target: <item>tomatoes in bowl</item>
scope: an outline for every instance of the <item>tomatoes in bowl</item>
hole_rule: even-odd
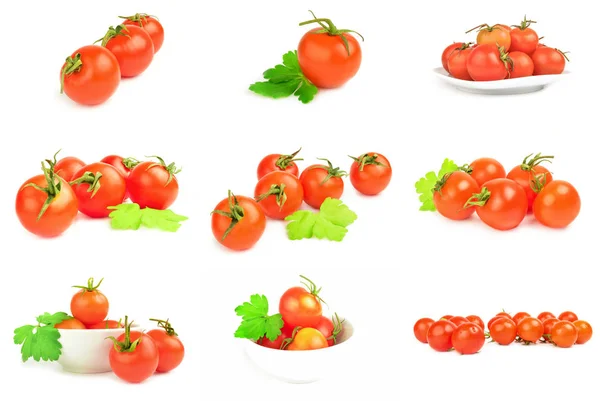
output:
[[[279,311],[285,323],[294,327],[314,327],[319,324],[322,316],[322,300],[319,295],[320,289],[312,281],[302,275],[301,277],[304,281],[305,288],[299,286],[290,288],[281,296],[279,306]]]

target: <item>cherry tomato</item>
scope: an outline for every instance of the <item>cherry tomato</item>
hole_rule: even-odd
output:
[[[304,198],[303,186],[297,177],[284,171],[274,171],[262,177],[255,186],[255,199],[262,208],[265,215],[273,219],[278,219],[282,220],[296,211],[300,209]]]
[[[119,321],[111,320],[104,320],[104,321],[94,324],[86,326],[87,329],[110,329],[123,328],[123,324]]]
[[[303,276],[299,276],[306,281],[303,282],[306,288],[302,287],[293,287],[284,292],[280,299],[279,307],[279,311],[285,323],[291,326],[310,327],[314,327],[321,321],[322,311],[321,299],[319,295],[320,289],[312,281]]]
[[[524,219],[527,213],[527,197],[525,192],[522,187],[512,180],[505,178],[499,178],[487,182],[479,194],[475,194],[472,198],[467,201],[465,205],[466,208],[475,206],[478,216],[484,223],[493,228],[499,230],[508,230],[513,229],[519,225]]]
[[[332,346],[337,343],[337,339],[342,332],[344,320],[340,320],[336,313],[331,320],[325,316],[321,316],[319,323],[314,326],[314,328],[320,331],[324,336],[327,340],[328,346]]]
[[[521,23],[513,28],[510,33],[511,41],[510,51],[517,51],[525,53],[529,55],[533,53],[537,48],[539,40],[537,33],[529,27],[536,22],[529,20],[525,17]]]
[[[525,157],[523,161],[520,165],[516,166],[507,174],[507,178],[513,180],[524,189],[527,197],[528,207],[528,212],[532,211],[535,199],[544,186],[553,181],[553,177],[548,169],[540,164],[544,162],[551,162],[554,156],[542,156],[540,152],[536,155],[531,154]]]
[[[497,313],[496,316],[500,316],[509,317],[507,318],[512,319],[512,317],[509,313],[502,311],[504,312]]]
[[[467,33],[477,30],[478,32],[476,40],[478,45],[483,45],[488,44],[496,46],[500,46],[508,51],[511,46],[511,36],[510,31],[506,30],[506,26],[497,24],[490,27],[488,24],[482,24],[466,32]]]
[[[175,163],[166,164],[162,158],[154,156],[159,162],[144,161],[138,164],[131,171],[126,180],[128,190],[131,201],[138,204],[142,209],[147,207],[162,210],[169,208],[176,201],[179,191],[179,186],[176,176],[181,170],[176,167]]]
[[[467,67],[467,61],[474,48],[469,43],[463,45],[460,49],[449,54],[448,59],[448,70],[450,75],[456,79],[467,80],[471,81],[472,79],[468,72]]]
[[[509,315],[509,317],[502,315],[497,315],[493,317],[488,321],[487,326],[487,327],[489,331],[491,327],[496,320],[503,318],[507,318],[512,321],[512,319]]]
[[[562,52],[561,50],[544,46],[539,46],[531,56],[534,66],[534,70],[533,75],[546,75],[559,74],[563,73],[567,61],[569,61],[566,55],[567,52]]]
[[[576,343],[579,344],[584,344],[590,340],[592,336],[593,332],[591,325],[587,321],[581,320],[577,320],[572,323],[577,327],[578,337]]]
[[[440,320],[448,320],[452,318],[453,317],[455,316],[452,315],[445,315],[441,317]]]
[[[444,352],[448,351],[453,347],[452,342],[452,336],[457,327],[455,324],[447,320],[442,320],[435,322],[431,325],[427,334],[427,341],[431,348],[435,350],[440,352]]]
[[[541,312],[537,317],[540,321],[544,322],[547,319],[551,318],[555,318],[555,315],[550,312]]]
[[[533,75],[534,69],[534,64],[531,58],[528,54],[518,51],[512,51],[508,53],[509,65],[509,73],[508,78],[515,78],[528,77]]]
[[[427,336],[429,329],[434,322],[434,320],[429,318],[420,318],[415,324],[413,328],[414,334],[418,341],[422,343],[428,343]]]
[[[283,344],[286,339],[291,339],[294,329],[295,328],[284,323],[284,326],[282,327],[280,335],[276,339],[272,341],[265,337],[260,338],[256,343],[266,348],[277,349],[281,349]]]
[[[301,149],[289,155],[277,154],[270,154],[264,157],[259,163],[257,169],[257,179],[259,180],[267,174],[274,171],[280,171],[287,172],[297,177],[299,174],[298,165],[294,162],[304,160],[300,158],[296,158]]]
[[[153,339],[155,344],[158,349],[159,357],[158,365],[155,371],[163,373],[171,371],[180,365],[184,357],[185,351],[184,345],[168,320],[151,319],[149,320],[157,322],[160,329],[154,329],[147,332],[146,334]]]
[[[309,327],[298,329],[291,341],[284,349],[289,351],[304,350],[312,350],[326,348],[328,347],[328,342],[324,335],[318,330],[310,327]]]
[[[485,343],[485,335],[483,330],[476,323],[466,322],[457,327],[452,334],[451,341],[453,348],[459,353],[465,355],[475,354],[475,353],[479,352]]]
[[[556,318],[548,318],[542,321],[544,330],[544,338],[548,338],[551,335],[552,329],[556,323],[560,322],[560,320]]]
[[[300,40],[297,51],[298,61],[301,70],[308,79],[319,88],[338,88],[355,76],[360,67],[362,59],[362,51],[359,43],[351,33],[359,34],[354,31],[344,29],[340,30],[328,19],[318,19],[313,15],[314,19],[300,23],[301,26],[319,22],[321,27],[310,30]]]
[[[74,174],[70,183],[78,199],[78,203],[79,211],[88,216],[94,218],[99,218],[108,217],[112,210],[108,209],[111,206],[115,206],[121,204],[125,198],[126,190],[126,183],[125,179],[117,169],[111,165],[101,162],[88,164]]]
[[[124,19],[123,24],[127,26],[131,25],[135,25],[140,27],[144,29],[149,35],[152,41],[153,45],[154,53],[158,52],[162,46],[164,41],[164,29],[162,25],[159,21],[157,17],[153,16],[143,13],[136,13],[135,15],[126,17],[118,17]]]
[[[492,44],[480,45],[473,49],[467,60],[467,70],[473,81],[487,81],[502,80],[506,78],[508,74],[509,68],[508,54],[504,49]]]
[[[109,304],[107,297],[101,292],[98,289],[103,280],[102,278],[94,287],[94,279],[90,278],[88,281],[87,286],[74,286],[74,288],[79,288],[80,290],[72,296],[70,307],[72,315],[86,326],[101,323],[105,320],[108,314]]]
[[[154,48],[152,40],[149,34],[142,28],[136,25],[127,25],[121,24],[115,28],[111,26],[105,35],[101,40],[104,47],[114,54],[118,61],[122,77],[134,77],[139,75],[145,71],[150,65],[154,56]]]
[[[69,318],[53,326],[57,329],[82,330],[86,330],[86,327],[82,322],[75,318]]]
[[[364,195],[376,195],[382,192],[390,183],[392,176],[392,168],[390,163],[387,158],[379,153],[369,152],[357,157],[351,157],[354,161],[351,166],[349,176],[351,183],[357,191]]]
[[[304,201],[310,206],[318,210],[326,198],[340,199],[343,193],[344,187],[344,183],[342,177],[348,174],[338,168],[334,168],[330,161],[326,159],[319,159],[327,162],[327,165],[317,164],[309,166],[301,173],[300,178],[304,192]]]
[[[139,161],[133,158],[124,158],[120,156],[116,155],[109,155],[100,160],[100,162],[105,163],[111,165],[117,169],[121,173],[124,178],[128,177],[132,169],[140,163]],[[129,194],[127,190],[124,199],[129,199]]]
[[[511,28],[510,26],[503,24],[495,24],[494,26],[496,27],[504,30],[510,34]]]
[[[509,318],[502,316],[500,316],[490,322],[489,329],[490,336],[497,344],[505,346],[510,344],[514,342],[516,338],[517,334],[517,326],[514,321]]]
[[[544,328],[542,322],[538,319],[530,316],[522,319],[517,326],[517,332],[519,337],[524,341],[528,343],[535,343],[541,339],[544,333]]]
[[[525,312],[517,312],[512,318],[516,325],[518,325],[522,319],[526,317],[530,317],[530,314],[529,314]]]
[[[469,321],[465,318],[461,316],[455,316],[449,319],[448,320],[453,323],[458,327],[464,323],[469,323]]]
[[[482,319],[478,316],[474,315],[468,315],[470,316],[466,316],[466,318],[469,322],[477,324],[482,330],[485,330],[485,324]]]
[[[579,214],[581,207],[581,200],[577,191],[572,184],[562,180],[555,180],[545,185],[535,200],[533,206],[533,210],[536,220],[547,227],[556,228],[562,228],[566,227],[574,221]]]
[[[442,54],[441,59],[443,68],[448,72],[450,72],[448,66],[448,59],[450,55],[459,50],[466,44],[462,42],[455,42],[445,48]]]
[[[506,178],[506,173],[504,168],[501,163],[494,159],[485,157],[474,160],[468,167],[467,171],[475,180],[480,187],[490,180],[497,178]]]
[[[456,171],[445,175],[436,184],[434,188],[433,201],[437,211],[444,217],[454,220],[463,220],[468,218],[476,211],[472,208],[465,208],[464,205],[474,194],[479,192],[479,186],[473,177],[467,173],[462,171]]]
[[[226,247],[232,250],[240,251],[249,249],[254,246],[263,235],[266,225],[266,218],[262,209],[254,199],[243,196],[236,196],[230,191],[228,191],[228,197],[219,202],[213,211],[211,224],[213,234],[217,241]]]
[[[564,348],[568,348],[572,346],[576,343],[578,336],[578,332],[576,326],[572,323],[568,321],[560,321],[555,323],[551,331],[551,337],[552,341],[557,347]]]
[[[119,85],[121,78],[121,73],[118,60],[112,52],[100,46],[92,45],[88,45],[77,50],[70,56],[66,60],[61,69],[60,77],[61,83],[61,93],[65,93],[70,99],[82,105],[93,106],[103,103],[111,97],[116,91]]]
[[[578,320],[578,316],[573,312],[569,311],[564,311],[566,312],[562,312],[558,317],[559,320],[564,321],[574,322]]]
[[[83,161],[75,157],[72,157],[64,157],[57,161],[54,167],[54,172],[60,177],[69,183],[73,176],[78,170],[86,165]]]

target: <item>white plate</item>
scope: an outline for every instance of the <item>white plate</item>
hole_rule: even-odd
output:
[[[569,74],[566,70],[562,74],[552,75],[543,75],[503,80],[479,82],[462,80],[451,77],[442,67],[433,69],[433,71],[438,78],[450,85],[462,91],[479,94],[494,95],[509,95],[529,93],[539,91]]]

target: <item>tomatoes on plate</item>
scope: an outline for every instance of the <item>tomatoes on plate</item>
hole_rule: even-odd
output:
[[[490,322],[489,327],[489,334],[493,341],[500,345],[508,345],[514,342],[516,338],[517,334],[517,326],[513,320],[504,316],[500,316]]]
[[[159,360],[156,371],[162,373],[168,372],[174,369],[180,365],[184,357],[185,353],[184,345],[168,320],[150,319],[152,321],[156,322],[161,329],[154,329],[147,332],[146,334],[153,339],[158,350]]]
[[[326,159],[318,159],[327,162],[327,165],[319,164],[315,164],[308,167],[301,173],[300,178],[303,187],[304,195],[304,201],[310,206],[316,209],[319,208],[326,198],[340,199],[344,190],[344,182],[342,178],[348,174],[344,171],[340,170],[338,167],[334,168],[331,162]]]
[[[229,249],[239,251],[246,250],[254,246],[262,236],[266,227],[266,217],[261,207],[254,199],[243,196],[237,196],[228,190],[228,197],[219,202],[212,212],[212,218],[211,223],[213,235],[217,241]]]
[[[136,25],[126,25],[122,24],[115,27],[110,27],[104,37],[100,39],[101,45],[113,53],[118,61],[122,77],[134,77],[139,75],[147,69],[153,60],[154,52],[154,48],[152,40],[147,31]]]
[[[337,343],[337,339],[343,331],[343,326],[344,320],[340,320],[340,319],[336,313],[331,319],[325,316],[321,316],[319,322],[313,327],[322,333],[327,340],[328,346],[332,346]]]
[[[127,26],[134,25],[144,29],[149,35],[153,44],[154,53],[158,52],[162,46],[164,41],[164,29],[157,17],[143,13],[136,13],[135,15],[126,17],[122,16],[118,17],[125,19],[122,24]]]
[[[111,165],[101,162],[97,162],[85,166],[74,174],[70,183],[78,199],[78,205],[79,211],[88,216],[94,218],[100,218],[107,217],[112,212],[108,208],[122,203],[125,197],[126,191],[126,183],[125,179],[119,171]]]
[[[508,78],[519,78],[532,76],[534,71],[534,64],[530,56],[524,52],[516,51],[512,51],[508,53],[509,67]]]
[[[473,177],[467,173],[462,171],[456,171],[445,175],[435,184],[433,195],[433,202],[438,212],[445,217],[454,220],[463,220],[468,218],[476,211],[472,208],[465,208],[464,205],[472,196],[480,190],[479,186]]]
[[[103,103],[107,100],[114,94],[118,87],[121,79],[121,73],[118,60],[112,52],[100,46],[92,45],[88,45],[76,50],[72,55],[67,58],[61,69],[60,77],[61,87],[61,93],[65,93],[68,97],[77,103],[89,106],[97,105]]]
[[[536,155],[531,154],[525,157],[522,163],[509,171],[506,178],[513,180],[524,189],[527,197],[528,211],[532,211],[534,201],[544,186],[553,180],[553,176],[547,168],[540,164],[544,162],[551,162],[554,156],[543,156],[540,152]]]
[[[126,180],[127,188],[131,201],[138,204],[142,208],[150,207],[148,208],[163,210],[168,208],[176,201],[179,191],[179,186],[176,176],[181,170],[176,167],[175,163],[170,163],[168,166],[163,159],[157,156],[151,156],[158,160],[158,162],[146,161],[137,164],[129,174]]]
[[[573,322],[577,330],[578,336],[576,344],[584,344],[590,340],[592,336],[593,332],[591,325],[587,321],[581,320],[577,320]]]
[[[539,40],[537,33],[530,27],[532,23],[536,23],[535,21],[529,20],[525,16],[520,25],[514,25],[510,33],[511,41],[510,51],[517,51],[525,53],[529,55],[533,53],[537,49]]]
[[[512,318],[513,321],[518,325],[522,319],[523,320],[526,317],[530,317],[530,314],[526,312],[517,312]]]
[[[284,292],[280,299],[279,308],[279,312],[286,323],[291,326],[296,327],[314,327],[321,321],[322,311],[321,299],[319,295],[321,288],[318,288],[312,281],[302,275],[301,277],[304,280],[303,285],[307,288],[301,287],[293,287]]]
[[[507,77],[509,70],[509,59],[508,54],[505,49],[495,44],[485,44],[477,46],[473,49],[467,60],[467,70],[473,81],[487,81],[502,80]]]
[[[539,319],[532,317],[526,317],[521,320],[517,326],[517,332],[520,339],[527,343],[535,343],[541,339],[544,333],[544,328],[542,323]]]
[[[450,72],[448,66],[448,62],[449,56],[455,52],[455,51],[459,51],[465,44],[464,42],[455,42],[445,48],[442,54],[441,59],[443,68],[448,72]]]
[[[86,326],[87,329],[110,329],[123,328],[123,324],[119,321],[111,320],[105,320],[103,321],[95,324],[89,325]]]
[[[57,329],[79,330],[85,330],[87,326],[82,323],[82,322],[75,318],[69,318],[53,326]]]
[[[485,335],[483,329],[475,323],[467,322],[457,327],[454,331],[451,338],[452,347],[459,353],[465,355],[470,355],[479,352],[485,343]]]
[[[294,162],[304,160],[300,158],[296,158],[301,149],[289,155],[279,154],[270,154],[264,157],[259,163],[257,169],[257,178],[259,180],[267,174],[276,171],[280,171],[287,172],[295,176],[299,176],[299,170],[297,164]]]
[[[373,152],[369,152],[356,157],[351,157],[354,161],[351,166],[349,174],[350,181],[355,189],[363,195],[376,195],[382,192],[390,183],[392,176],[392,168],[388,159],[384,156],[378,153]]]
[[[273,219],[278,219],[282,220],[296,211],[301,207],[304,197],[304,192],[302,184],[296,176],[283,171],[274,171],[262,177],[255,186],[255,199],[261,207],[265,215]]]
[[[415,324],[413,328],[414,334],[417,340],[424,344],[428,343],[427,334],[430,328],[434,322],[434,320],[430,318],[420,318]]]
[[[465,43],[461,48],[449,54],[448,59],[448,68],[449,74],[453,77],[457,79],[466,80],[472,80],[472,79],[468,72],[467,65],[467,61],[474,48],[471,45],[471,43]]]
[[[534,70],[533,75],[545,75],[560,74],[564,71],[566,63],[569,59],[566,55],[567,52],[563,52],[557,49],[544,46],[539,46],[531,56],[534,66]]]
[[[318,18],[311,12],[314,19],[300,23],[300,26],[317,23],[322,26],[308,31],[300,40],[297,51],[299,65],[302,72],[317,88],[338,88],[355,76],[360,67],[362,59],[362,51],[359,43],[352,33],[362,36],[355,31],[344,29],[339,29],[328,19]]]
[[[86,165],[83,161],[75,157],[70,156],[59,159],[54,166],[54,172],[60,177],[69,183],[73,176],[78,170]]]
[[[469,33],[475,30],[478,30],[477,38],[476,40],[478,45],[483,45],[488,44],[502,47],[508,51],[511,46],[511,36],[510,32],[505,25],[500,25],[498,24],[491,26],[487,24],[482,24],[466,32]]]
[[[470,316],[466,316],[467,321],[477,324],[482,330],[485,330],[485,324],[482,319],[478,316],[474,315],[468,315]]]
[[[288,325],[284,323],[284,325],[281,329],[281,333],[276,339],[272,341],[265,337],[261,337],[256,343],[267,348],[276,349],[281,349],[283,344],[285,340],[288,340],[292,338],[294,327]]]
[[[472,176],[480,187],[490,180],[497,178],[506,178],[506,172],[502,164],[498,161],[492,158],[485,157],[477,159],[470,163],[466,172]]]
[[[562,312],[558,317],[559,320],[564,321],[568,321],[573,322],[577,320],[578,320],[578,316],[573,312],[569,311],[564,311],[566,312]]]
[[[319,330],[309,327],[299,328],[293,336],[291,340],[287,346],[284,345],[284,349],[291,351],[312,350],[326,348],[328,347],[328,343],[326,338]]]
[[[441,320],[433,323],[430,327],[427,334],[427,341],[431,348],[437,351],[444,352],[449,351],[453,347],[452,342],[452,336],[457,327],[455,324],[447,320]]]
[[[564,228],[571,224],[578,216],[581,208],[581,200],[579,194],[572,184],[562,180],[555,180],[545,185],[534,201],[533,208],[534,215],[537,221],[546,226],[552,228]]]
[[[80,290],[72,296],[70,307],[73,317],[79,320],[86,325],[92,325],[103,322],[107,318],[109,307],[109,303],[107,297],[101,292],[98,289],[104,279],[102,279],[94,286],[94,278],[89,278],[87,286],[72,286],[75,288],[79,288]]]
[[[572,323],[568,321],[559,321],[552,327],[551,334],[551,339],[554,344],[558,347],[563,348],[567,348],[571,347],[576,343],[578,336],[578,332],[576,326]]]

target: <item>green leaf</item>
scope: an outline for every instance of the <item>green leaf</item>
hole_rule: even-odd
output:
[[[169,209],[165,210],[160,210],[149,208],[140,209],[139,205],[134,203],[122,203],[124,204],[108,207],[114,211],[109,214],[111,221],[111,226],[113,229],[126,230],[137,230],[142,226],[153,229],[157,229],[169,232],[176,232],[181,226],[181,222],[189,219],[185,216],[179,215]]]
[[[277,314],[270,316],[268,314],[268,301],[265,295],[254,294],[250,298],[250,302],[245,302],[234,309],[236,314],[243,319],[233,337],[249,339],[256,341],[265,336],[272,341],[276,339],[281,333],[281,329],[284,323],[281,315]]]
[[[353,223],[357,219],[357,215],[352,211],[339,199],[328,198],[325,199],[320,208],[320,216],[325,219],[337,226],[346,227]]]
[[[53,326],[62,322],[67,319],[71,318],[71,316],[64,312],[58,312],[54,314],[50,314],[46,312],[42,315],[37,317],[37,322],[43,325],[49,325]]]
[[[148,208],[142,210],[141,224],[148,228],[153,228],[169,232],[176,232],[181,226],[180,222],[184,221],[188,219],[186,216],[179,215],[170,210],[159,210]]]
[[[254,92],[260,95],[276,99],[289,97],[294,94],[300,85],[301,81],[297,79],[285,82],[277,83],[267,81],[261,82],[257,82],[251,85],[250,85],[249,89]]]
[[[25,325],[14,330],[14,335],[13,340],[16,345],[21,345],[21,349],[22,361],[24,362],[31,358],[37,361],[57,361],[61,354],[62,345],[59,341],[60,337],[60,331],[53,326],[71,317],[63,312],[53,314],[45,313],[37,318],[38,326],[30,325]]]
[[[241,306],[236,307],[235,311],[237,315],[242,317],[244,320],[248,320],[262,317],[268,314],[269,305],[266,296],[257,294],[255,294],[250,297],[250,302],[244,302]]]
[[[316,222],[316,214],[310,211],[300,210],[285,218],[285,220],[291,222],[287,224],[286,229],[288,236],[289,240],[296,240],[312,238],[313,236],[313,228]]]
[[[459,167],[454,161],[447,158],[446,158],[442,164],[442,165],[438,173],[438,179],[440,179],[445,175],[448,173],[451,173],[456,171],[460,168]]]
[[[124,203],[119,205],[108,207],[108,209],[114,210],[109,215],[111,222],[111,226],[113,229],[124,230],[137,230],[140,228],[142,220],[142,212],[138,204],[134,203]]]
[[[337,225],[330,221],[320,214],[317,217],[315,225],[313,229],[314,236],[319,239],[327,239],[339,242],[343,240],[345,236],[348,231],[345,227]]]
[[[301,85],[297,90],[295,94],[302,103],[306,104],[312,101],[318,92],[318,88],[307,80],[304,80]]]
[[[436,209],[433,200],[433,190],[438,180],[442,178],[446,174],[456,171],[460,168],[455,162],[447,158],[446,158],[438,172],[431,171],[427,173],[415,183],[415,188],[418,195],[419,193],[419,201],[421,202],[420,211],[435,211]]]

